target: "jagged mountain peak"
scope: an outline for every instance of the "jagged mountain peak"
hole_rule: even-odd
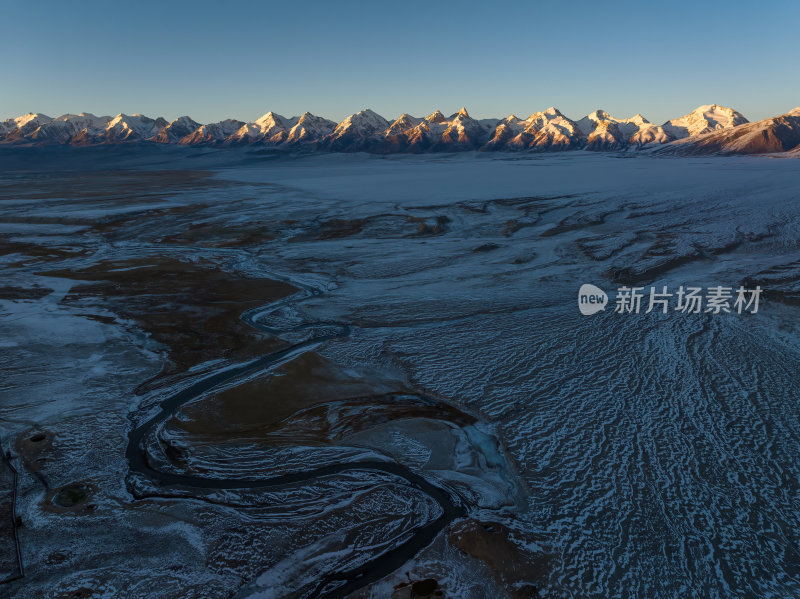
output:
[[[222,121],[211,129],[201,132],[200,139],[212,138],[217,143],[222,136],[225,142],[232,144],[249,143],[262,143],[275,144],[284,141],[288,135],[291,128],[298,122],[300,117],[293,117],[289,119],[272,111],[269,111],[251,123],[240,123],[235,133],[228,131],[232,128],[231,120]]]
[[[421,118],[415,117],[406,113],[403,113],[396,119],[391,123],[391,126],[400,125],[405,124],[411,126],[415,126],[422,122],[425,119]]]
[[[443,113],[437,109],[432,113],[425,118],[425,120],[431,123],[441,123],[447,120]]]
[[[171,124],[182,123],[191,124],[195,124],[199,128],[200,124],[187,115],[183,115],[185,116],[180,116],[169,123]]]
[[[304,112],[299,118],[293,128],[300,126],[323,126],[327,127],[329,124],[331,130],[336,126],[335,122],[323,117],[317,116],[309,112]]]
[[[684,116],[665,122],[663,128],[676,139],[706,133],[720,129],[730,128],[749,122],[742,114],[733,109],[715,104],[709,104],[700,106]]]
[[[545,119],[543,120],[565,119],[564,115],[556,108],[551,106],[551,107],[543,111],[536,112],[531,115],[525,120],[529,122]]]
[[[17,122],[23,124],[33,119],[38,118],[50,119],[50,117],[42,113],[29,112],[13,119],[11,119]]]
[[[54,121],[67,121],[75,119],[97,119],[98,117],[91,113],[82,112],[78,114],[66,113],[52,119]],[[102,118],[109,118],[110,121],[110,117],[99,117]]]
[[[595,121],[607,120],[611,120],[613,117],[603,109],[597,109],[588,115],[588,118]]]
[[[153,122],[158,119],[151,118],[139,113],[128,114],[124,113],[120,113],[113,117],[110,123],[116,123],[125,121],[129,120],[134,121]]]
[[[53,120],[52,118],[42,113],[36,113],[30,112],[10,120],[18,127],[37,126],[40,124],[49,122]]]
[[[370,109],[365,109],[349,116],[336,126],[327,141],[333,148],[342,148],[354,143],[365,143],[367,139],[375,139],[381,136],[390,125],[388,121],[381,116]]]
[[[337,128],[345,125],[360,124],[379,125],[384,127],[388,126],[388,121],[383,117],[372,110],[368,108],[360,111],[349,116],[339,124]]]
[[[322,141],[325,137],[333,132],[337,125],[336,123],[325,118],[314,115],[309,112],[305,112],[290,130],[288,136],[283,142],[288,145],[299,145],[312,147]]]
[[[269,111],[254,121],[254,123],[259,124],[264,124],[269,123],[273,124],[279,122],[285,122],[286,118],[272,111]]]
[[[403,134],[417,126],[425,120],[421,118],[414,117],[406,113],[403,113],[388,126],[384,132],[387,137],[395,136]]]
[[[197,131],[202,125],[187,116],[182,116],[175,119],[162,128],[153,136],[152,140],[161,143],[177,143],[181,140]]]
[[[690,114],[710,112],[716,111],[717,109],[722,108],[724,109],[726,107],[721,107],[716,104],[709,104],[705,105],[702,105],[693,110]]]
[[[393,122],[412,122],[415,124],[417,124],[423,120],[422,118],[415,117],[407,113],[403,113]]]
[[[639,125],[649,123],[649,121],[643,117],[640,113],[638,113],[631,117],[627,118],[616,118],[606,111],[602,109],[597,109],[579,121],[579,123],[583,122],[587,119],[595,122],[608,121],[619,123],[629,123]]]

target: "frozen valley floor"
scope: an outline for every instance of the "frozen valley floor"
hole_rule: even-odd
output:
[[[4,587],[18,597],[282,597],[297,596],[411,597],[413,593],[452,597],[782,597],[800,594],[800,432],[797,305],[800,298],[800,171],[795,160],[762,158],[667,159],[605,155],[269,156],[187,152],[154,157],[132,153],[78,163],[73,155],[6,160],[0,168],[0,382],[0,440],[20,478],[0,473],[3,518],[0,578],[19,576],[18,546],[25,572]],[[758,314],[668,312],[580,315],[576,293],[582,283],[594,283],[612,296],[620,286],[762,286],[764,293]],[[15,487],[17,523],[10,517]]]

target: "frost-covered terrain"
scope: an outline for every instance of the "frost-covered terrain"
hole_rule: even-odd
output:
[[[74,153],[5,153],[0,180],[0,348],[0,439],[17,470],[16,531],[25,574],[0,587],[15,596],[234,597],[784,597],[800,595],[800,450],[798,301],[800,297],[800,172],[795,159],[626,157],[585,152],[551,155],[473,153],[383,157],[349,153],[286,158],[239,151],[110,152]],[[740,286],[765,289],[757,314],[613,313],[617,287]],[[584,317],[578,310],[577,291],[586,282],[606,290],[612,299],[606,311]],[[19,577],[13,529],[5,528],[0,549],[0,577]],[[594,113],[598,139],[631,123]],[[4,469],[2,505],[9,522],[13,480]]]

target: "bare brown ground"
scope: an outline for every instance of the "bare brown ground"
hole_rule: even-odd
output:
[[[32,243],[13,241],[6,237],[0,237],[0,256],[18,254],[25,257],[18,261],[7,265],[7,268],[14,268],[23,266],[27,264],[34,264],[42,262],[55,261],[85,255],[88,251],[80,249],[63,248],[43,246]]]
[[[170,424],[179,426],[191,434],[201,436],[207,441],[248,440],[269,444],[291,445],[331,443],[361,430],[400,418],[428,418],[463,424],[473,423],[474,419],[445,404],[430,404],[418,400],[409,389],[394,381],[387,381],[369,373],[346,373],[316,353],[309,352],[282,366],[270,376],[252,380],[186,405]]]
[[[512,599],[538,599],[540,596],[535,585],[536,580],[544,580],[548,571],[548,558],[542,555],[537,555],[525,550],[511,539],[516,533],[500,523],[478,521],[469,519],[456,523],[450,531],[449,541],[461,551],[483,562],[493,572],[498,583],[508,590]]]
[[[52,289],[36,285],[29,287],[9,286],[0,286],[0,299],[7,300],[35,300],[40,299],[51,293]]]
[[[189,263],[166,257],[155,256],[117,261],[104,261],[84,270],[56,270],[41,274],[89,282],[75,286],[62,302],[86,304],[88,297],[123,318],[135,320],[142,329],[168,348],[168,358],[160,376],[179,373],[199,363],[213,359],[243,360],[274,351],[283,342],[255,330],[238,319],[243,311],[268,303],[295,292],[295,288],[286,283],[265,279],[254,279],[223,271],[212,265]]]
[[[140,200],[144,196],[151,194],[161,195],[167,192],[171,193],[183,188],[216,183],[211,177],[211,173],[203,171],[180,170],[150,171],[120,170],[116,171],[100,171],[88,173],[54,173],[50,176],[42,176],[41,172],[30,176],[22,176],[0,187],[0,204],[4,198],[18,198],[47,200],[55,198],[110,201],[123,200]]]
[[[253,225],[231,226],[220,223],[198,223],[190,225],[182,232],[165,237],[162,241],[170,243],[203,247],[240,247],[259,244],[272,240],[276,237],[271,228],[265,225]]]

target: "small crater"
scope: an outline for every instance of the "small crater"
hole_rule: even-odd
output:
[[[517,265],[526,264],[537,258],[537,254],[533,252],[516,257],[511,263]]]
[[[71,513],[85,515],[92,513],[97,507],[96,502],[91,501],[94,497],[96,493],[96,489],[93,485],[83,482],[74,482],[55,489],[49,492],[42,505],[44,509],[51,512],[60,513],[70,512]]]
[[[43,468],[48,461],[47,457],[51,456],[54,437],[53,433],[49,431],[38,429],[33,429],[18,437],[15,444],[15,448],[26,467],[35,473],[41,472]]]
[[[77,506],[79,504],[84,503],[90,491],[83,484],[71,484],[61,489],[53,498],[53,503],[61,507],[70,508]]]
[[[49,565],[57,565],[65,562],[71,557],[67,553],[60,551],[54,551],[48,555],[44,561]]]
[[[76,589],[67,591],[57,596],[57,599],[84,599],[93,595],[94,595],[94,590],[86,587],[81,587]]]

